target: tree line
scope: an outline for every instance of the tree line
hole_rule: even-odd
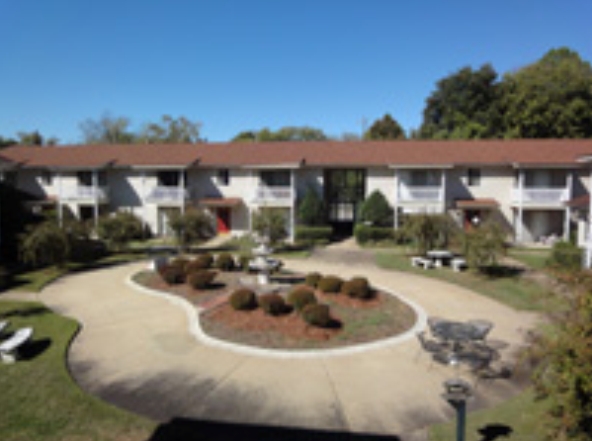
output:
[[[357,140],[438,139],[567,138],[592,138],[592,66],[569,47],[550,50],[536,62],[500,76],[491,64],[485,64],[477,69],[467,66],[437,81],[435,89],[426,100],[420,126],[407,134],[395,118],[388,113],[374,121],[361,135],[347,132],[336,138],[330,138],[321,129],[307,126],[286,126],[274,131],[268,128],[242,131],[229,141],[235,142],[321,141],[332,139],[347,141]],[[97,119],[87,119],[79,125],[83,144],[172,143],[190,143],[205,142],[200,136],[201,123],[182,116],[175,118],[164,114],[159,122],[148,123],[138,130],[132,130],[130,118],[105,115]],[[17,133],[18,139],[0,137],[0,147],[16,144],[29,145],[56,145],[58,138],[45,138],[37,131]]]

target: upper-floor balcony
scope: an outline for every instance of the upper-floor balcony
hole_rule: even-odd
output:
[[[525,187],[521,189],[517,188],[512,189],[511,196],[512,204],[517,205],[530,206],[563,207],[563,204],[570,199],[570,192],[569,188]]]
[[[108,191],[107,187],[99,186],[91,186],[79,185],[74,187],[67,187],[62,189],[59,196],[61,200],[76,202],[95,202],[104,203],[108,201]]]
[[[279,186],[256,186],[252,199],[252,202],[256,205],[283,206],[291,206],[294,201],[294,192],[291,187]]]
[[[443,201],[444,192],[442,186],[414,186],[400,185],[398,193],[398,202],[421,203],[438,203]]]
[[[189,199],[189,192],[186,188],[174,186],[156,186],[148,189],[145,199],[148,203],[163,204],[180,204]]]

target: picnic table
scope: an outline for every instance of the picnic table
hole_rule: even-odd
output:
[[[453,253],[447,250],[431,250],[426,253],[427,257],[431,259],[434,263],[436,267],[441,267],[445,261],[448,262],[454,257]]]

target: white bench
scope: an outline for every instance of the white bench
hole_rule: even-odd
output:
[[[18,352],[19,348],[25,344],[32,336],[33,332],[33,328],[29,327],[25,327],[17,330],[11,337],[0,344],[0,359],[5,363],[14,363],[18,358]]]
[[[468,266],[466,260],[463,258],[453,258],[450,263],[452,268],[455,272],[459,272],[462,270],[466,269]]]
[[[425,270],[432,268],[434,268],[434,264],[432,260],[430,259],[418,256],[415,256],[411,258],[411,262],[412,266],[418,267],[422,267]]]

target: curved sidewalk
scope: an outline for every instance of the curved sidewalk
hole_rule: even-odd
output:
[[[452,417],[452,410],[440,397],[443,380],[454,376],[454,371],[446,367],[431,365],[427,356],[419,356],[418,345],[414,339],[353,355],[307,359],[279,359],[240,354],[202,345],[189,333],[186,313],[165,300],[140,293],[125,285],[125,278],[146,264],[134,264],[65,277],[50,286],[41,294],[41,300],[58,312],[76,318],[84,326],[71,347],[69,362],[73,375],[83,388],[117,405],[164,422],[176,417],[281,426],[396,435],[419,433],[428,425]],[[522,343],[524,332],[535,324],[536,315],[521,313],[462,288],[435,280],[379,269],[369,264],[356,265],[322,261],[313,259],[289,260],[286,267],[299,271],[318,271],[348,277],[363,273],[375,284],[401,294],[423,307],[429,315],[437,315],[453,319],[486,318],[496,323],[490,338],[510,343],[510,347],[502,351],[505,356]],[[472,407],[488,406],[516,393],[516,387],[505,379],[478,386]]]

